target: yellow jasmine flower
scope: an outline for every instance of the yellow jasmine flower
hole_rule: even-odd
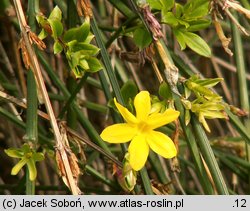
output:
[[[134,115],[125,108],[114,99],[115,104],[119,112],[120,112],[126,123],[121,123],[112,125],[103,130],[100,136],[105,141],[111,143],[123,143],[127,142],[131,140],[128,150],[129,154],[129,158],[128,159],[131,166],[134,170],[139,171],[145,165],[149,152],[150,147],[152,150],[165,158],[171,158],[176,156],[177,152],[176,148],[172,140],[166,135],[160,132],[154,130],[177,119],[179,115],[179,111],[176,111],[172,109],[168,109],[163,113],[156,112],[154,113],[150,113],[151,109],[151,105],[149,92],[145,91],[141,91],[141,92],[137,94],[134,100],[134,105],[136,112],[136,116]]]

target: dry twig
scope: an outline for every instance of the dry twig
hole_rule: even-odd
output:
[[[40,88],[43,99],[49,116],[52,128],[54,133],[56,144],[56,146],[60,154],[61,158],[63,164],[65,169],[65,173],[69,186],[70,189],[74,195],[78,195],[79,193],[78,188],[73,177],[72,172],[67,154],[64,147],[63,146],[62,139],[58,125],[56,120],[50,100],[47,91],[40,68],[37,57],[32,46],[31,45],[29,37],[27,31],[28,26],[26,22],[26,21],[20,0],[13,0],[18,19],[20,26],[21,31],[27,51],[31,65],[31,67],[37,79],[38,87]]]

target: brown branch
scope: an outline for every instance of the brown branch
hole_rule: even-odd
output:
[[[24,39],[25,47],[27,48],[27,52],[30,59],[32,69],[36,78],[37,78],[38,87],[40,88],[41,92],[50,120],[51,125],[54,133],[56,145],[57,148],[60,153],[61,159],[65,169],[65,173],[69,186],[70,190],[72,191],[73,195],[77,195],[79,194],[78,189],[74,180],[69,162],[64,146],[62,142],[62,138],[59,129],[53,110],[48,94],[46,88],[41,71],[36,55],[32,46],[31,45],[29,37],[27,31],[28,28],[20,0],[13,0],[18,19],[23,39]]]

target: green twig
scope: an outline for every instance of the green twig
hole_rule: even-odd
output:
[[[100,49],[104,64],[113,90],[117,99],[120,103],[124,105],[124,102],[121,94],[119,85],[115,76],[114,71],[111,64],[110,59],[100,34],[99,29],[96,22],[94,18],[92,18],[91,21],[91,27],[96,37],[96,41],[98,46]]]
[[[110,3],[114,5],[113,6],[117,9],[123,14],[127,17],[131,17],[135,14],[126,6],[128,5],[126,5],[121,1],[113,0],[109,0]]]
[[[70,97],[66,102],[65,106],[62,109],[58,117],[61,119],[62,119],[65,113],[68,109],[72,103],[79,91],[80,91],[86,80],[89,75],[89,73],[85,73],[83,77],[82,77],[80,81],[77,85],[77,86],[73,91],[70,96]]]
[[[232,34],[234,45],[234,55],[236,63],[238,81],[238,85],[240,98],[240,104],[243,109],[249,112],[250,111],[249,100],[249,94],[247,85],[246,74],[245,59],[244,52],[244,48],[243,46],[240,32],[236,25],[232,22],[231,21]],[[246,141],[246,158],[249,163],[250,160],[250,147],[249,142]],[[244,119],[244,123],[247,130],[249,131],[250,129],[250,121],[249,117],[248,117]],[[249,173],[249,191],[250,189],[250,170]],[[237,19],[237,16],[235,12],[235,19]]]
[[[184,109],[179,99],[176,99],[176,107],[181,113],[180,118],[180,122],[185,136],[187,140],[187,144],[189,148],[192,155],[193,160],[194,158],[194,162],[196,169],[197,176],[201,179],[200,180],[201,184],[204,190],[205,194],[213,194],[214,192],[213,190],[207,174],[201,159],[200,157],[200,153],[196,142],[195,140],[196,140],[190,127],[185,125],[184,110]]]
[[[140,172],[140,173],[142,180],[145,192],[147,195],[152,195],[154,194],[152,189],[150,179],[149,179],[147,171],[145,167],[141,169]]]
[[[226,195],[230,194],[229,193],[226,185],[222,175],[215,157],[211,147],[208,139],[202,127],[198,121],[195,116],[192,116],[192,124],[194,128],[195,134],[197,138],[197,141],[201,149],[202,154],[207,164],[210,171],[216,187],[219,194]]]

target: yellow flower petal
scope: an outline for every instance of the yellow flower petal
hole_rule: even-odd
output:
[[[117,102],[116,98],[114,98],[114,102],[118,110],[124,119],[127,123],[136,124],[138,122],[135,116],[130,112],[129,111],[128,109],[124,107],[120,104]]]
[[[172,109],[168,109],[163,113],[155,113],[153,114],[148,117],[148,125],[152,130],[167,124],[177,119],[180,113],[181,112]]]
[[[165,158],[171,158],[176,156],[177,152],[176,148],[172,140],[166,135],[160,132],[154,131],[152,131],[148,133],[146,137],[147,142],[152,150],[158,154]]]
[[[145,136],[143,135],[137,135],[139,136],[135,136],[131,142],[128,149],[129,155],[129,162],[131,166],[135,171],[140,171],[138,170],[142,169],[146,162],[149,152],[149,147],[145,139]]]
[[[150,96],[148,91],[142,91],[138,94],[137,94],[134,100],[134,104],[136,111],[136,116],[138,120],[146,120],[150,112],[151,108]]]
[[[110,143],[124,143],[129,141],[133,139],[137,132],[137,128],[135,127],[133,127],[126,123],[122,123],[120,124],[116,124],[109,126],[103,130],[101,134],[100,135],[103,140]]]

